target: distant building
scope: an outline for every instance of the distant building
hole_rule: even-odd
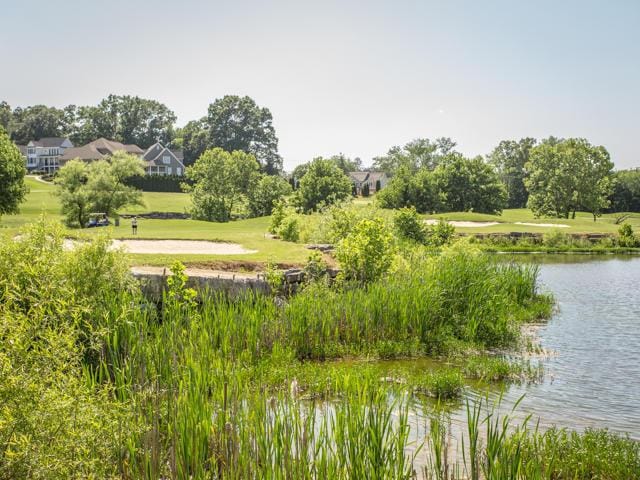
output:
[[[101,160],[111,155],[117,151],[124,151],[133,155],[140,156],[144,153],[142,149],[136,145],[129,145],[101,138],[82,146],[78,147],[68,148],[58,160],[61,166],[69,160],[78,159],[88,162],[97,160]]]
[[[185,169],[183,162],[183,152],[169,149],[158,142],[150,147],[142,154],[142,159],[145,163],[145,171],[147,175],[172,175],[183,176]]]
[[[69,148],[70,150],[73,146],[72,142],[67,138],[55,137],[47,137],[39,140],[30,141],[26,146],[26,166],[28,171],[40,171],[48,173],[54,173],[59,167],[59,163],[60,159]],[[23,146],[17,146],[22,150]]]
[[[389,179],[385,172],[377,172],[361,171],[359,172],[349,172],[348,176],[355,187],[356,192],[359,196],[362,192],[365,185],[368,185],[370,193],[374,193],[385,187]]]
[[[171,150],[158,142],[145,150],[133,144],[124,144],[114,141],[101,138],[80,147],[69,148],[59,160],[61,165],[70,160],[77,159],[87,162],[95,161],[104,159],[118,151],[124,151],[133,155],[140,157],[143,162],[146,175],[176,175],[180,176],[184,175],[185,167],[183,163],[183,151]]]

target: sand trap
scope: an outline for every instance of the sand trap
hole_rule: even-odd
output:
[[[111,243],[113,248],[122,248],[129,253],[140,254],[205,254],[228,255],[234,255],[255,253],[258,251],[252,250],[247,250],[238,244],[206,241],[176,240],[115,240]]]
[[[515,222],[514,224],[518,225],[533,226],[539,227],[558,228],[570,228],[570,226],[565,224],[542,223],[523,222]]]
[[[121,248],[128,253],[137,254],[201,254],[224,255],[235,255],[256,253],[256,250],[247,250],[238,244],[206,241],[178,240],[113,240],[111,247],[113,249]],[[71,250],[75,248],[77,241],[69,239],[64,239],[64,249]]]
[[[488,227],[492,226],[499,225],[499,222],[486,222],[464,221],[448,221],[449,224],[455,227],[462,228],[479,228]],[[438,223],[438,220],[434,219],[428,219],[424,221],[429,225],[434,225]]]

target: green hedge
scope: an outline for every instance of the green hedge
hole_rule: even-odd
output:
[[[182,192],[181,183],[191,183],[186,177],[174,175],[146,175],[144,176],[138,176],[129,178],[125,183],[128,185],[138,188],[144,191],[155,192]]]

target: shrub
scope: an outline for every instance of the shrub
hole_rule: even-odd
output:
[[[300,229],[299,225],[298,216],[294,212],[290,212],[287,216],[284,217],[279,226],[277,232],[278,236],[285,241],[296,242],[299,240],[300,234]]]
[[[292,193],[291,185],[283,178],[278,176],[262,175],[255,185],[248,191],[248,206],[250,215],[254,217],[271,215],[275,205],[288,195]]]
[[[393,238],[382,220],[378,219],[365,219],[359,222],[348,236],[339,242],[336,251],[336,257],[340,264],[344,277],[349,280],[353,280],[363,283],[375,280],[383,276],[389,269],[393,261],[394,251]]]
[[[618,244],[623,247],[627,247],[630,248],[638,246],[639,242],[633,231],[632,225],[625,223],[621,225],[618,231]]]
[[[315,250],[310,253],[308,257],[307,261],[304,267],[305,281],[313,282],[319,280],[325,276],[327,272],[328,267],[325,261],[323,260],[322,255],[319,251]]]
[[[370,188],[368,183],[365,183],[362,189],[362,196],[365,197],[369,197],[370,193]]]
[[[285,201],[281,199],[282,200],[277,201],[272,212],[270,224],[269,229],[269,233],[276,234],[283,220],[287,214],[287,205]]]
[[[438,247],[450,244],[453,237],[455,233],[455,228],[445,219],[440,218],[437,223],[429,228],[428,235],[428,242],[433,246]]]
[[[571,244],[571,239],[568,234],[558,229],[554,229],[550,231],[543,234],[543,241],[544,245],[551,247],[558,247],[567,246]]]
[[[420,243],[425,243],[427,238],[427,230],[423,220],[414,207],[404,207],[397,211],[393,221],[395,230],[400,238],[414,241]]]

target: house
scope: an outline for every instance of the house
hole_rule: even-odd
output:
[[[370,193],[374,193],[385,187],[389,179],[385,172],[377,172],[361,171],[359,172],[349,172],[348,176],[354,185],[357,194],[361,195],[366,184],[368,186]]]
[[[39,140],[30,141],[26,146],[26,166],[28,171],[42,171],[50,174],[55,172],[59,167],[59,163],[60,159],[68,149],[72,148],[73,144],[68,138],[54,137],[46,137]]]
[[[157,142],[146,150],[141,157],[145,164],[145,171],[147,175],[170,175],[183,176],[185,169],[183,162],[183,152],[170,149]]]
[[[58,160],[60,167],[69,160],[78,159],[88,162],[104,159],[117,151],[124,151],[133,155],[140,156],[144,153],[142,149],[136,145],[127,145],[114,141],[101,138],[82,146],[70,148],[66,149],[64,153]]]
[[[69,148],[59,160],[61,165],[70,160],[77,159],[87,162],[95,161],[104,159],[111,155],[117,151],[124,151],[133,155],[140,157],[143,162],[146,175],[176,175],[180,176],[184,175],[185,167],[183,163],[183,154],[181,151],[171,150],[158,142],[144,150],[136,145],[128,144],[124,144],[114,141],[101,138],[80,147]]]

